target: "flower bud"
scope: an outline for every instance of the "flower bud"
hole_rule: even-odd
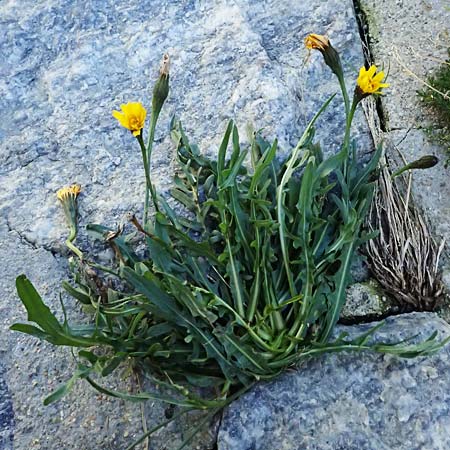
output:
[[[58,199],[61,203],[70,229],[70,234],[66,241],[66,245],[81,259],[83,258],[83,254],[73,243],[77,235],[78,227],[78,211],[77,198],[81,191],[81,187],[77,184],[73,184],[73,185],[59,189],[56,194]]]
[[[59,189],[56,194],[58,199],[61,203],[69,226],[71,230],[76,233],[77,229],[77,221],[78,211],[77,198],[81,191],[81,186],[77,184],[73,184],[73,185]]]
[[[417,160],[414,161],[404,166],[392,174],[392,178],[393,178],[409,170],[420,169],[426,169],[434,167],[439,161],[437,157],[433,155],[426,155]]]
[[[152,106],[152,111],[156,118],[159,114],[166,99],[167,99],[169,91],[169,75],[170,59],[168,54],[164,54],[160,67],[160,72],[159,77],[154,87],[153,93]]]

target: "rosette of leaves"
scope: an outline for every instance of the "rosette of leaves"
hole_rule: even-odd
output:
[[[250,145],[242,147],[237,126],[229,122],[215,160],[203,156],[196,145],[190,143],[179,122],[173,120],[171,132],[176,148],[179,166],[171,193],[180,208],[172,208],[164,197],[155,193],[155,216],[144,228],[133,215],[130,219],[145,242],[145,252],[138,252],[134,234],[90,224],[87,229],[99,239],[113,247],[117,256],[117,266],[103,267],[82,258],[73,264],[76,286],[64,282],[64,289],[81,303],[95,310],[93,323],[85,327],[58,322],[25,276],[18,276],[17,284],[18,293],[28,312],[28,319],[36,324],[14,324],[11,329],[31,334],[54,344],[78,348],[79,365],[71,380],[46,399],[47,404],[63,396],[78,378],[84,379],[103,393],[135,401],[159,399],[181,407],[181,414],[193,409],[208,409],[206,420],[259,380],[271,378],[303,359],[327,352],[368,349],[408,357],[433,353],[443,345],[433,335],[425,342],[415,345],[406,342],[385,344],[371,342],[372,330],[353,340],[343,335],[331,339],[333,329],[339,317],[350,278],[350,267],[355,250],[371,236],[361,228],[372,200],[379,159],[382,151],[380,146],[365,167],[359,164],[353,147],[345,140],[341,151],[325,159],[314,139],[314,124],[331,101],[331,97],[307,126],[297,145],[284,160],[279,156],[277,141],[268,142],[258,133],[250,133]],[[166,396],[158,392],[128,393],[113,391],[102,386],[97,376],[107,376],[122,363],[130,359],[158,384],[170,389],[174,395]],[[347,138],[358,97],[350,110],[346,92]],[[199,396],[196,387],[209,388],[210,396]]]

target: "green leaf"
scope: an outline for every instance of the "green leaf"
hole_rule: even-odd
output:
[[[157,306],[157,310],[167,321],[172,322],[187,329],[198,338],[205,349],[211,357],[215,358],[227,377],[232,379],[235,371],[232,365],[223,354],[221,350],[221,345],[214,337],[211,333],[202,329],[193,317],[180,309],[180,308],[171,297],[158,288],[152,280],[139,275],[134,271],[129,268],[124,268],[124,274],[126,279],[153,304]]]
[[[70,379],[51,394],[44,399],[43,404],[46,406],[59,400],[64,396],[71,390],[75,383],[78,379],[86,377],[93,369],[85,367],[81,369],[77,369]]]
[[[40,329],[32,325],[28,324],[25,324],[17,323],[10,326],[10,330],[25,333],[43,340],[50,340],[52,339],[52,335],[47,333]]]
[[[102,370],[101,374],[102,376],[106,376],[112,373],[120,364],[126,357],[126,355],[124,354],[117,354],[115,357],[111,358],[109,362]]]
[[[246,157],[248,152],[244,150],[239,156],[233,166],[229,169],[223,171],[223,177],[222,175],[223,181],[219,185],[219,190],[224,190],[234,185],[235,184],[237,175],[241,171],[243,162]]]
[[[342,165],[346,156],[346,151],[340,151],[335,155],[331,157],[324,160],[319,166],[317,170],[317,174],[319,178],[323,178],[328,176],[332,172],[333,172]]]
[[[63,281],[62,284],[63,289],[67,292],[73,297],[78,300],[83,304],[87,305],[91,305],[91,299],[89,295],[84,291],[78,288],[75,288],[70,285],[67,281]]]
[[[225,168],[225,163],[226,151],[228,146],[229,138],[234,126],[233,121],[230,120],[226,130],[221,144],[218,152],[217,165],[217,174],[218,184],[222,184],[223,172]]]
[[[62,331],[62,328],[55,316],[51,312],[49,308],[44,304],[41,298],[32,284],[26,277],[25,275],[19,275],[16,279],[16,288],[19,296],[27,310],[28,316],[28,320],[34,322],[38,325],[45,331],[51,334]]]
[[[62,327],[50,310],[44,303],[32,284],[24,275],[19,275],[16,280],[16,285],[19,296],[23,303],[28,313],[28,320],[37,324],[42,330],[22,324],[16,324],[12,325],[11,329],[27,333],[48,341],[56,345],[60,345],[80,347],[87,347],[101,343],[107,343],[105,339],[97,338],[83,337],[71,334],[67,329]]]
[[[224,341],[227,352],[230,356],[234,356],[243,369],[249,369],[253,372],[265,374],[270,370],[263,359],[257,356],[255,350],[251,346],[243,344],[230,333],[225,331],[224,333],[216,332]]]
[[[182,407],[192,407],[197,405],[189,400],[183,400],[174,398],[159,394],[147,392],[144,392],[136,394],[129,394],[125,392],[117,391],[109,389],[100,385],[92,379],[90,377],[86,377],[86,381],[100,393],[132,402],[141,402],[151,400],[164,401],[164,402]]]

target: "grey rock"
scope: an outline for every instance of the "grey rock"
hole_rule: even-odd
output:
[[[350,285],[347,291],[346,301],[340,315],[340,322],[353,322],[361,320],[373,320],[381,318],[391,313],[395,310],[394,306],[390,300],[382,293],[381,286],[375,280],[371,279],[366,281]]]
[[[4,378],[5,370],[4,366],[0,366],[0,449],[7,450],[13,450],[13,442],[14,414],[13,407],[10,393],[8,387]]]
[[[3,34],[0,43],[5,59],[2,69],[5,81],[5,94],[0,99],[0,110],[6,112],[2,121],[3,151],[0,157],[1,166],[0,199],[3,215],[12,227],[38,246],[61,250],[60,239],[65,230],[54,193],[62,185],[77,181],[84,187],[84,197],[80,207],[85,222],[115,223],[128,211],[141,209],[143,178],[139,148],[128,132],[120,128],[110,113],[124,101],[141,100],[147,105],[161,55],[167,50],[172,56],[171,92],[157,132],[152,174],[156,187],[163,192],[169,186],[175,167],[173,149],[167,130],[170,118],[175,114],[183,121],[188,135],[207,153],[215,154],[227,121],[234,118],[242,131],[250,121],[270,139],[277,137],[285,152],[297,142],[307,122],[327,98],[338,90],[336,80],[317,51],[308,56],[302,40],[309,31],[327,32],[338,50],[342,53],[350,92],[363,57],[351,1],[331,1],[319,6],[292,0],[274,1],[215,1],[202,5],[192,2],[150,1],[131,1],[125,6],[111,0],[86,3],[47,1],[46,7],[24,8],[21,1],[4,3],[0,7]],[[318,124],[318,136],[327,152],[336,150],[341,140],[344,120],[342,102],[338,95]],[[362,155],[369,153],[372,148],[362,112],[355,121]]]
[[[384,134],[386,146],[391,155],[390,162],[397,162],[397,167],[403,165],[400,154],[404,156],[408,162],[413,161],[428,154],[434,154],[440,159],[440,163],[432,168],[425,170],[416,170],[412,172],[412,199],[419,207],[424,214],[437,237],[438,244],[443,237],[447,242],[450,237],[450,186],[447,182],[448,175],[448,171],[443,164],[446,158],[442,149],[437,146],[430,143],[424,131],[416,129],[391,131]]]
[[[416,91],[423,89],[426,79],[448,56],[447,50],[450,46],[450,11],[447,0],[420,1],[416,0],[403,0],[394,2],[389,0],[360,0],[360,5],[366,17],[372,54],[377,65],[389,67],[389,81],[391,85],[386,91],[381,101],[386,130],[382,137],[386,140],[387,155],[391,164],[403,164],[396,150],[400,150],[408,163],[428,154],[433,154],[441,160],[440,164],[429,170],[415,171],[413,177],[413,190],[415,202],[423,211],[437,237],[450,241],[450,185],[447,181],[449,171],[442,166],[447,157],[443,149],[430,143],[422,129],[432,124],[430,112],[420,104]],[[448,245],[445,251],[447,269],[450,264]]]
[[[431,0],[427,1],[413,0],[402,0],[394,2],[390,0],[361,0],[359,3],[366,17],[372,54],[378,66],[389,67],[389,81],[391,85],[382,99],[382,103],[386,114],[388,130],[419,128],[430,123],[428,112],[419,106],[417,90],[424,88],[423,82],[441,62],[447,58],[447,50],[450,46],[450,12],[447,0]]]
[[[324,355],[310,361],[268,383],[261,383],[230,406],[224,414],[218,436],[218,450],[224,450],[345,450],[406,450],[419,449],[436,450],[450,448],[450,436],[447,431],[450,424],[450,380],[448,370],[450,359],[450,349],[448,345],[434,356],[414,359],[405,359],[368,352],[332,354]],[[441,337],[450,335],[450,326],[433,313],[414,313],[387,318],[385,326],[376,334],[378,341],[398,341],[417,333],[422,340],[436,330]],[[338,326],[336,332],[348,331],[351,336],[363,333],[371,324],[350,327]]]
[[[25,320],[25,313],[15,293],[14,278],[24,271],[35,284],[52,310],[61,314],[58,297],[60,282],[67,277],[65,241],[68,229],[54,192],[62,186],[77,181],[84,189],[79,201],[81,220],[79,244],[84,250],[90,249],[83,228],[89,221],[114,226],[128,210],[141,211],[143,195],[143,174],[139,149],[131,136],[110,115],[123,102],[140,100],[148,106],[161,55],[168,50],[172,59],[170,95],[157,130],[152,177],[157,188],[165,193],[176,169],[174,150],[168,136],[168,124],[173,113],[183,121],[187,133],[206,154],[214,155],[228,120],[234,118],[242,131],[249,120],[271,140],[277,135],[284,153],[295,144],[308,120],[323,102],[339,87],[317,51],[308,56],[301,41],[308,32],[327,32],[341,54],[351,91],[363,57],[351,1],[332,0],[321,4],[293,0],[182,2],[163,0],[93,0],[89,2],[44,0],[32,3],[20,0],[0,3],[0,47],[3,58],[0,68],[0,141],[0,251],[2,266],[0,310],[4,326],[0,335],[0,355],[15,414],[14,447],[19,450],[121,449],[142,432],[140,406],[100,396],[80,382],[65,400],[45,408],[41,399],[69,377],[74,366],[68,351],[7,330],[12,323]],[[338,149],[344,123],[342,102],[337,97],[318,124],[317,135],[328,153]],[[158,450],[185,435],[186,426],[178,422],[166,434],[160,433],[150,445]],[[364,117],[360,112],[356,118],[358,140],[362,157],[373,149]],[[149,404],[144,415],[150,427],[164,419],[164,406]],[[109,381],[116,388],[137,389],[135,381],[121,378],[119,373]],[[192,443],[191,448],[207,449],[213,445],[210,434]],[[75,320],[89,320],[66,298],[69,315]],[[102,260],[108,260],[108,253],[103,253]]]

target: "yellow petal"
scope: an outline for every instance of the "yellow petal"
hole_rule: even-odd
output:
[[[123,113],[118,112],[120,111],[113,111],[112,116],[117,119],[122,126],[126,128],[129,128],[129,122],[127,116]]]
[[[372,78],[376,72],[377,69],[375,65],[371,65],[371,66],[367,72],[368,77]]]
[[[127,115],[131,113],[131,104],[129,103],[125,104],[121,104],[120,107],[123,113],[123,114]]]
[[[112,115],[115,118],[120,121],[123,116],[124,116],[123,113],[120,112],[116,110],[113,110]]]
[[[384,76],[385,76],[383,71],[380,71],[380,72],[376,74],[373,78],[373,81],[376,82],[381,82],[383,80]]]

